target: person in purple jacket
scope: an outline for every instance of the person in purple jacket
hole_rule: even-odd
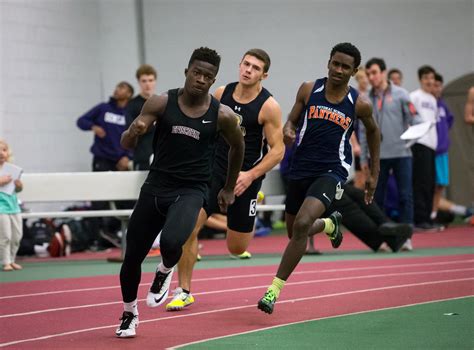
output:
[[[442,97],[443,83],[443,78],[439,73],[435,73],[435,81],[432,93],[437,98],[438,114],[437,122],[436,124],[438,140],[435,159],[436,184],[433,201],[433,206],[431,218],[435,219],[437,215],[439,204],[444,188],[449,185],[449,166],[448,151],[450,143],[449,135],[449,131],[453,124],[454,118]]]
[[[118,83],[115,89],[113,95],[108,102],[104,102],[97,105],[80,117],[77,121],[77,126],[84,131],[92,130],[95,135],[93,144],[90,150],[93,155],[93,171],[120,171],[127,170],[131,154],[120,145],[120,141],[121,135],[126,129],[125,109],[134,92],[133,87],[127,82],[123,82]]]
[[[77,126],[84,131],[92,130],[95,134],[94,141],[90,150],[93,155],[92,169],[94,172],[99,171],[125,171],[129,169],[129,163],[132,156],[132,152],[126,150],[120,145],[121,135],[127,129],[125,113],[125,109],[134,92],[133,87],[127,82],[123,81],[118,83],[111,98],[106,102],[101,103],[95,106],[83,115],[77,121]],[[120,221],[114,218],[95,218],[91,220],[93,234],[97,239],[97,249],[104,249],[110,247],[110,243],[118,245],[119,240],[116,234],[120,228]],[[92,209],[97,210],[107,210],[110,206],[108,202],[98,201],[92,203]],[[133,207],[133,203],[126,201],[116,202],[117,207],[121,209],[128,209]]]

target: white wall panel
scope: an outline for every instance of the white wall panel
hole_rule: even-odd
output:
[[[92,134],[78,129],[76,125],[77,118],[93,106],[109,98],[117,82],[124,80],[135,83],[134,73],[138,64],[136,26],[134,0],[85,0],[81,1],[67,0],[1,0],[0,101],[1,122],[0,135],[8,140],[15,154],[15,161],[28,172],[67,171],[86,171],[90,169],[92,156],[89,151],[92,141]]]
[[[388,66],[400,68],[406,75],[405,86],[409,91],[418,87],[416,71],[422,64],[431,64],[442,73],[447,81],[474,70],[472,57],[473,45],[473,0],[467,0],[402,0],[398,1],[380,0],[293,1],[249,0],[177,0],[173,1],[157,0],[144,0],[146,51],[149,61],[157,66],[160,71],[159,91],[184,84],[183,71],[193,49],[203,45],[216,49],[221,54],[223,61],[215,87],[237,79],[237,66],[243,53],[251,47],[259,47],[267,50],[272,59],[272,65],[266,85],[281,104],[285,116],[289,111],[301,82],[325,75],[330,50],[337,42],[350,41],[361,49],[364,62],[375,55],[385,58]]]
[[[405,87],[410,90],[417,87],[416,69],[424,63],[431,64],[443,74],[447,82],[474,69],[473,20],[473,0],[402,0],[398,1],[380,0],[288,1],[272,0],[143,0],[146,61],[159,69],[158,91],[183,85],[184,69],[194,48],[204,45],[217,49],[223,59],[218,80],[213,88],[237,79],[238,64],[245,49],[260,46],[268,51],[272,59],[270,75],[265,84],[280,102],[285,118],[291,107],[298,87],[302,81],[326,75],[326,65],[331,47],[339,41],[351,41],[360,48],[364,61],[373,56],[384,56],[389,67],[397,66],[406,74]],[[16,162],[29,172],[64,171],[85,171],[90,169],[92,135],[79,130],[75,123],[78,116],[99,102],[106,100],[119,80],[128,80],[136,86],[134,74],[139,62],[135,0],[0,0],[0,135],[9,141],[16,155]]]

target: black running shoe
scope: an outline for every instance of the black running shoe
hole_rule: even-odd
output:
[[[337,248],[341,245],[343,238],[343,236],[340,225],[341,227],[342,215],[338,211],[334,211],[329,217],[332,221],[334,225],[334,230],[331,234],[327,233],[327,234],[330,239],[333,248]]]
[[[274,307],[275,301],[276,303],[277,298],[273,290],[270,289],[265,293],[264,297],[259,300],[258,305],[258,309],[268,314],[272,314]]]

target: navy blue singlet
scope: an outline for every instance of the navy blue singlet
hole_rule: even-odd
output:
[[[349,142],[353,129],[355,118],[355,106],[359,93],[353,88],[349,86],[349,91],[342,101],[337,104],[330,103],[325,96],[325,86],[327,78],[317,79],[305,109],[304,119],[298,131],[297,145],[291,167],[289,178],[295,180],[318,177],[325,174],[331,176],[344,183],[347,178],[352,162],[352,150]]]

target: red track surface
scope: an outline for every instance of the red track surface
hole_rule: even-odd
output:
[[[183,312],[168,313],[162,308],[148,309],[143,302],[148,285],[141,285],[139,293],[140,326],[135,339],[116,339],[114,333],[122,308],[117,276],[107,276],[88,278],[27,282],[3,284],[0,295],[0,305],[2,326],[0,330],[0,345],[12,344],[6,348],[19,349],[105,349],[109,348],[132,349],[159,349],[208,338],[258,329],[299,321],[430,301],[473,295],[474,267],[474,255],[449,256],[380,260],[326,262],[301,264],[287,283],[273,315],[269,316],[256,309],[256,303],[265,290],[276,270],[275,266],[246,267],[195,271],[193,290],[197,303]],[[144,274],[142,281],[148,283],[152,278],[152,274]]]

